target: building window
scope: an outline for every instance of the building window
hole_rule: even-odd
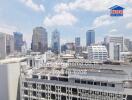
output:
[[[72,88],[72,93],[73,95],[77,95],[77,93],[78,93],[76,88]]]
[[[45,93],[41,93],[41,97],[44,98],[46,97]]]
[[[58,81],[58,78],[56,77],[50,77],[50,80],[54,80]]]
[[[61,91],[62,93],[66,93],[66,87],[61,87]]]
[[[26,90],[24,90],[24,95],[28,95],[28,91]]]
[[[24,100],[28,100],[28,98],[26,97],[24,97]]]
[[[101,83],[101,86],[107,86],[107,83]]]
[[[26,82],[24,82],[24,87],[28,87],[28,83]]]
[[[41,87],[42,90],[45,90],[46,88],[44,84],[42,84]]]
[[[51,91],[55,91],[55,86],[51,86]]]
[[[32,75],[32,78],[34,78],[38,79],[38,75]]]
[[[93,81],[87,81],[87,84],[92,85],[93,85]]]
[[[76,78],[75,83],[80,83],[80,81],[81,80],[77,79]]]
[[[73,97],[72,100],[77,100],[77,98]]]
[[[94,82],[94,85],[96,85],[100,86],[100,82]]]
[[[54,100],[55,100],[55,94],[51,94],[51,99]]]
[[[115,84],[113,84],[109,83],[108,86],[111,87],[115,87]]]
[[[68,82],[68,78],[61,78],[60,76],[59,81]]]
[[[61,99],[62,100],[66,100],[66,96],[63,96],[62,94]]]
[[[48,77],[46,76],[41,76],[41,79],[48,79]]]
[[[35,83],[33,83],[32,86],[33,89],[37,89],[35,88],[37,87]]]
[[[33,96],[36,96],[36,91],[34,91],[32,92]]]
[[[81,80],[81,84],[86,84],[86,80]]]

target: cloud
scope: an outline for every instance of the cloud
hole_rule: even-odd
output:
[[[98,11],[96,12],[100,11],[104,11],[109,9],[108,8],[116,4],[118,5],[122,5],[126,3],[128,1],[126,0],[119,0],[121,1],[117,0],[119,1],[115,0],[76,0],[73,2],[67,3],[63,3],[57,4],[54,8],[56,12],[70,11],[73,10],[80,9],[88,11]]]
[[[126,27],[128,29],[132,29],[132,22],[131,22],[127,24]]]
[[[116,29],[111,29],[108,33],[109,34],[105,34],[107,35],[118,36],[119,36],[119,31]],[[124,35],[122,34],[120,33],[120,35]]]
[[[50,27],[55,26],[71,26],[77,22],[77,18],[73,15],[71,13],[65,12],[61,12],[63,13],[57,13],[57,14],[53,16],[47,17],[44,19],[44,26]]]
[[[40,11],[44,12],[45,11],[45,7],[41,4],[37,4],[34,2],[32,1],[34,0],[20,0],[28,7],[29,7],[35,11],[38,11],[36,12]]]
[[[93,25],[94,29],[95,28],[103,26],[109,25],[114,23],[114,21],[112,21],[110,16],[108,15],[103,15],[98,17],[94,20]]]
[[[125,7],[124,13],[124,17],[122,18],[128,18],[132,17],[132,8],[131,7],[127,7],[126,9]]]
[[[117,33],[119,31],[116,29],[112,29],[108,32],[111,33]]]
[[[10,25],[6,25],[2,24],[4,25],[0,25],[0,32],[7,33],[7,34],[11,34],[16,31],[18,30],[17,27]]]

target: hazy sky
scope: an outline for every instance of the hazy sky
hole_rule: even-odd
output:
[[[81,42],[84,46],[85,44],[86,36],[86,31],[90,29],[95,29],[96,35],[96,40],[97,42],[103,40],[104,36],[109,35],[116,35],[128,37],[132,40],[132,0],[0,0],[0,31],[3,32],[10,33],[10,34],[14,31],[18,31],[24,34],[24,38],[28,43],[28,45],[31,41],[32,31],[34,27],[38,26],[42,26],[46,28],[48,33],[49,38],[48,39],[50,45],[51,36],[51,32],[55,29],[57,28],[61,35],[61,42],[63,43],[68,41],[69,42],[74,41],[75,36],[80,36],[81,38]],[[110,13],[109,8],[115,5],[119,5],[125,8],[123,17],[110,17],[109,14]]]

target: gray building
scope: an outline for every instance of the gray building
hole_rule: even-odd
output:
[[[80,47],[80,37],[75,37],[75,47]]]
[[[109,36],[106,36],[104,39],[105,44],[113,43],[116,44],[120,44],[121,45],[120,48],[121,46],[120,50],[123,51],[124,51],[124,38],[122,37]]]
[[[53,31],[52,34],[51,44],[52,46],[52,52],[56,53],[54,54],[59,54],[60,52],[60,34],[57,29]]]
[[[27,70],[21,74],[21,84],[20,88],[21,92],[21,100],[72,100],[131,100],[132,98],[132,91],[131,78],[130,73],[125,71],[126,67],[130,69],[126,71],[130,71],[132,68],[128,65],[109,65],[98,63],[100,64],[96,63],[85,61],[80,66],[78,62],[74,62],[73,67],[71,63],[68,68],[64,68],[64,66],[60,66],[60,64],[56,65],[53,66],[51,61],[51,66],[43,66],[43,67],[30,70]],[[130,77],[129,79],[128,81],[128,77]],[[120,66],[120,71],[119,69]]]
[[[23,34],[19,32],[15,32],[13,33],[14,35],[14,45],[15,51],[20,52],[22,51],[23,39]]]
[[[48,47],[48,38],[46,29],[42,27],[37,27],[33,29],[32,42],[31,47],[32,51],[37,52],[39,52],[43,53],[47,51]]]
[[[86,46],[90,46],[91,44],[95,44],[95,31],[93,30],[88,30],[86,33]]]
[[[8,34],[4,33],[0,33],[0,59],[2,59],[6,57],[7,55],[15,53],[14,52],[14,39],[13,35]]]

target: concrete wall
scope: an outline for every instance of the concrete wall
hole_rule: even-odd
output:
[[[19,100],[19,81],[20,71],[20,67],[19,63],[12,63],[10,64],[1,64],[0,67],[0,100]]]

